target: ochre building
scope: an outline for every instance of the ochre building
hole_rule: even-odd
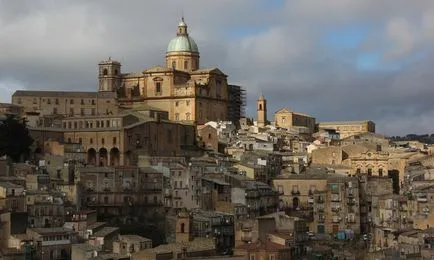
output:
[[[165,58],[165,65],[152,67],[139,72],[125,73],[121,70],[121,63],[110,58],[98,64],[98,92],[21,91],[15,91],[12,97],[12,103],[23,107],[25,113],[38,114],[42,117],[55,114],[67,117],[76,116],[89,116],[116,115],[120,110],[132,108],[138,105],[146,105],[155,109],[169,112],[169,120],[180,121],[190,121],[199,124],[203,124],[209,121],[230,120],[239,120],[231,115],[241,115],[243,102],[229,102],[228,93],[238,92],[241,101],[242,89],[238,86],[228,86],[227,75],[217,68],[201,68],[199,48],[188,32],[187,24],[182,20],[178,25],[175,37],[169,42]]]
[[[340,135],[341,139],[360,134],[369,132],[370,133],[375,133],[375,123],[371,121],[339,121],[337,122],[322,122],[318,124],[318,128],[321,129],[327,129],[336,130]]]

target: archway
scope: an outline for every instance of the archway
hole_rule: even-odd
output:
[[[110,150],[110,165],[113,166],[118,166],[120,162],[120,152],[118,148],[115,147]]]
[[[108,161],[108,153],[106,148],[100,148],[99,151],[99,166],[106,166]]]
[[[299,198],[298,197],[294,197],[293,200],[293,209],[297,210],[295,209],[299,208]]]
[[[90,148],[87,153],[87,163],[93,165],[97,164],[96,163],[96,159],[97,155],[95,154],[97,154],[95,149],[94,148]]]

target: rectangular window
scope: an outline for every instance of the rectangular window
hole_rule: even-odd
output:
[[[53,108],[53,114],[57,114],[58,110],[57,112],[57,108]]]
[[[116,145],[116,141],[117,141],[115,136],[114,138],[113,136],[113,145]]]
[[[81,108],[80,113],[81,116],[84,116],[85,114],[85,109],[83,108]]]
[[[70,115],[73,116],[74,116],[74,109],[72,108],[70,108]]]
[[[58,105],[59,105],[59,100],[57,99],[55,99],[55,104]]]
[[[96,113],[95,112],[95,108],[92,108],[91,113],[91,115],[95,115]]]
[[[84,99],[81,99],[81,105],[84,105]]]
[[[156,93],[161,93],[161,82],[156,82]]]

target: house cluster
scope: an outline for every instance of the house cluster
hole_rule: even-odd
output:
[[[225,74],[216,68],[200,69],[198,47],[187,31],[187,24],[183,20],[178,24],[177,35],[169,44],[164,67],[159,66],[132,73],[121,73],[121,64],[111,58],[98,64],[98,92],[18,91],[12,95],[12,104],[0,104],[0,115],[12,114],[25,119],[34,142],[21,162],[13,162],[7,158],[0,159],[0,259],[93,259],[138,259],[143,260],[199,259],[254,260],[328,259],[357,259],[368,255],[380,259],[432,259],[434,255],[433,209],[434,183],[433,171],[434,159],[430,146],[416,142],[394,142],[376,132],[373,121],[316,122],[315,117],[283,108],[275,112],[273,120],[267,120],[267,100],[262,94],[256,103],[257,120],[243,117],[244,91],[240,86],[229,85]]]

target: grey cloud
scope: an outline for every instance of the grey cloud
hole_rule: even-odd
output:
[[[7,97],[16,89],[58,89],[95,90],[97,62],[109,56],[121,61],[124,71],[138,71],[154,65],[163,64],[166,46],[175,33],[177,23],[183,8],[191,35],[199,45],[202,65],[212,67],[217,66],[227,73],[231,82],[244,85],[248,92],[248,110],[250,117],[255,115],[254,101],[262,91],[269,100],[271,113],[283,106],[316,116],[318,120],[343,120],[372,119],[378,122],[378,129],[388,134],[412,132],[434,132],[434,128],[430,123],[434,115],[434,108],[430,99],[434,94],[431,85],[434,80],[431,71],[434,60],[431,54],[434,22],[432,16],[434,5],[430,0],[411,1],[405,0],[366,0],[362,1],[346,0],[331,0],[327,1],[305,0],[288,1],[283,8],[264,11],[264,1],[248,0],[197,1],[193,0],[178,1],[100,0],[93,1],[41,0],[14,1],[0,0],[0,101],[9,101]],[[320,38],[324,30],[333,26],[361,22],[366,21],[376,24],[376,29],[359,48],[348,50],[333,50],[321,45]],[[391,51],[394,61],[409,57],[417,51],[424,50],[428,55],[422,59],[409,63],[399,71],[359,71],[354,62],[361,51]],[[256,26],[267,29],[251,35],[228,39],[227,30]]]

